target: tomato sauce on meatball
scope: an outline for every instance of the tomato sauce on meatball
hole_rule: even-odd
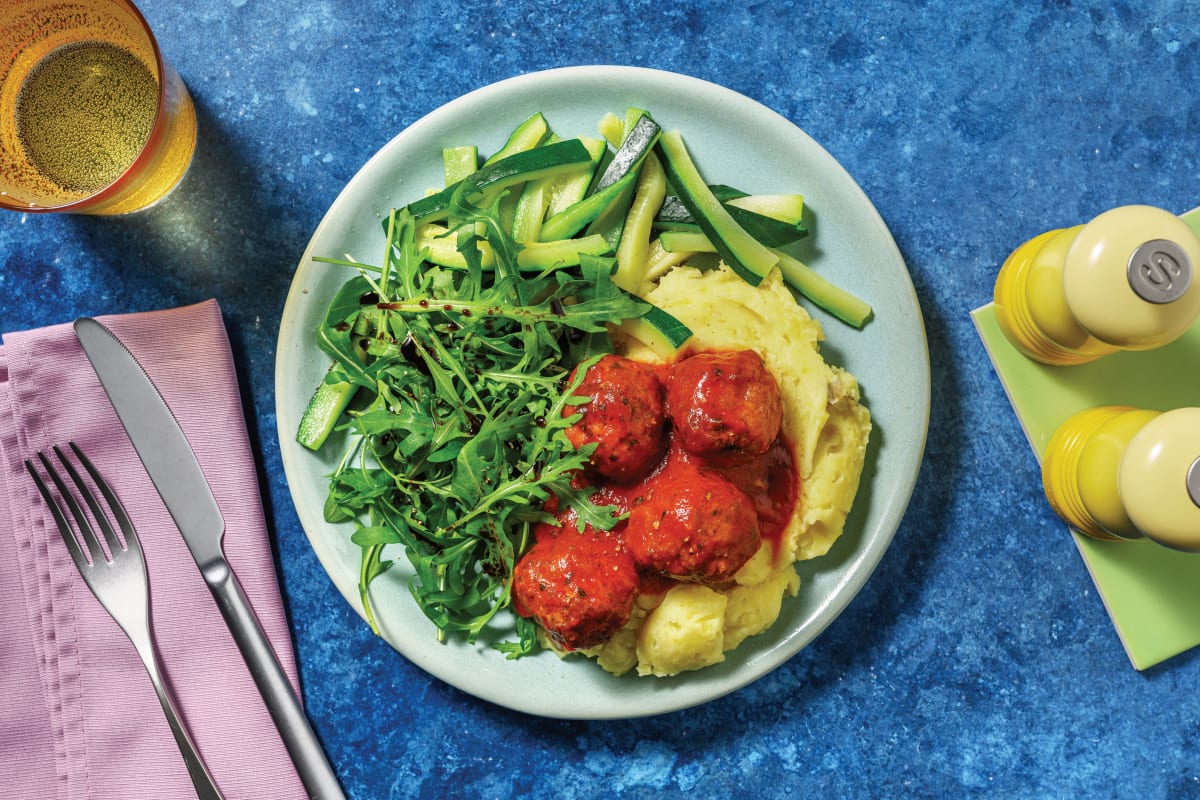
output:
[[[753,502],[762,538],[777,543],[791,520],[800,491],[801,483],[796,473],[792,452],[782,437],[778,437],[765,454],[720,469],[721,474],[745,493]]]
[[[654,367],[616,355],[606,355],[588,369],[575,394],[592,398],[589,402],[564,409],[565,416],[580,412],[581,418],[567,429],[566,435],[576,449],[595,442],[597,447],[590,457],[589,471],[602,478],[621,483],[635,482],[645,476],[661,459],[665,443],[665,405],[664,388]]]
[[[614,355],[603,357],[589,369],[575,393],[591,400],[564,410],[564,415],[582,414],[565,432],[574,447],[597,444],[587,466],[572,478],[572,489],[593,492],[591,502],[624,517],[609,532],[580,526],[577,513],[552,497],[542,509],[555,520],[534,525],[535,544],[518,559],[512,578],[513,605],[519,614],[534,618],[560,648],[573,651],[605,643],[630,620],[638,593],[662,594],[676,582],[726,583],[757,552],[764,540],[776,543],[791,518],[800,491],[790,447],[781,434],[782,406],[778,385],[755,351],[745,351],[693,353],[669,366],[655,367]]]
[[[672,457],[655,477],[643,500],[631,508],[625,533],[629,548],[639,566],[681,581],[716,584],[729,580],[759,549],[761,538],[754,504],[744,492],[717,472],[699,467],[683,457]]]
[[[764,454],[779,435],[782,418],[782,401],[777,383],[757,353],[751,350],[695,354],[678,362],[672,368],[667,387],[667,406],[676,439],[687,451],[713,460],[718,463],[733,463]]]
[[[604,643],[630,619],[640,580],[636,565],[621,536],[587,527],[582,531],[573,526],[565,526],[556,536],[543,536],[518,562],[514,571],[512,588],[515,608],[522,616],[533,617],[556,642],[566,650],[583,649]]]

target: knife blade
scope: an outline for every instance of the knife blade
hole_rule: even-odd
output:
[[[84,317],[75,321],[74,330],[137,453],[189,549],[236,642],[310,798],[334,800],[345,797],[328,760],[236,576],[226,560],[222,546],[226,523],[193,451],[178,422],[144,369],[119,339],[95,319]]]

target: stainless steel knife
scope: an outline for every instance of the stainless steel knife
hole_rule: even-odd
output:
[[[226,524],[192,450],[172,412],[140,364],[109,330],[92,318],[81,318],[74,323],[74,331],[147,471],[190,550],[233,635],[307,791],[312,799],[333,800],[345,797],[320,744],[242,589],[240,582],[226,560],[221,544]]]

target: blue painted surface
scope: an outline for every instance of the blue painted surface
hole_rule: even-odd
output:
[[[15,330],[92,314],[153,309],[217,297],[239,357],[310,714],[353,798],[542,797],[1104,797],[1179,798],[1200,796],[1197,701],[1200,658],[1188,653],[1140,675],[1130,667],[1074,546],[1041,497],[1036,464],[972,328],[967,312],[990,299],[996,269],[1013,248],[1043,230],[1076,224],[1116,205],[1140,201],[1180,212],[1199,204],[1200,34],[1197,3],[1005,2],[640,2],[449,3],[310,0],[145,0],[140,6],[196,98],[202,131],[196,160],[183,185],[164,205],[125,219],[4,214],[0,220],[0,330]],[[842,162],[876,204],[907,260],[926,315],[933,371],[933,406],[926,460],[908,515],[877,572],[852,605],[814,644],[760,682],[701,708],[634,722],[573,723],[538,720],[482,703],[427,676],[370,635],[326,578],[298,526],[281,469],[274,417],[274,341],[288,283],[306,241],[339,190],[369,156],[409,123],[462,93],[525,71],[590,62],[666,68],[723,84],[771,106],[803,128]]]

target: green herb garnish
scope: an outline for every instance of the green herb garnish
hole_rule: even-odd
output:
[[[416,223],[407,209],[392,212],[387,225],[387,249],[380,267],[323,257],[320,261],[354,267],[360,273],[346,283],[333,300],[318,334],[319,344],[335,361],[324,383],[358,388],[338,430],[346,434],[346,449],[331,477],[325,519],[355,524],[352,540],[363,550],[358,588],[369,624],[379,632],[368,592],[371,582],[395,564],[387,549],[400,544],[413,568],[411,595],[440,632],[461,632],[473,643],[501,608],[509,607],[513,564],[531,542],[533,524],[554,519],[542,509],[550,498],[576,511],[580,521],[607,530],[619,521],[612,508],[593,505],[590,490],[572,487],[572,476],[584,465],[594,446],[575,450],[562,431],[577,418],[569,409],[583,400],[572,395],[579,379],[567,380],[573,367],[611,349],[605,324],[639,316],[648,307],[612,284],[613,259],[584,255],[578,267],[521,274],[516,259],[521,248],[499,224],[499,198],[481,198],[464,187],[450,199],[457,247],[467,265],[464,270],[432,266],[416,247]],[[513,658],[532,651],[536,640],[533,622],[515,615],[517,640],[492,644]],[[493,252],[494,267],[484,270],[478,244],[485,240]]]

